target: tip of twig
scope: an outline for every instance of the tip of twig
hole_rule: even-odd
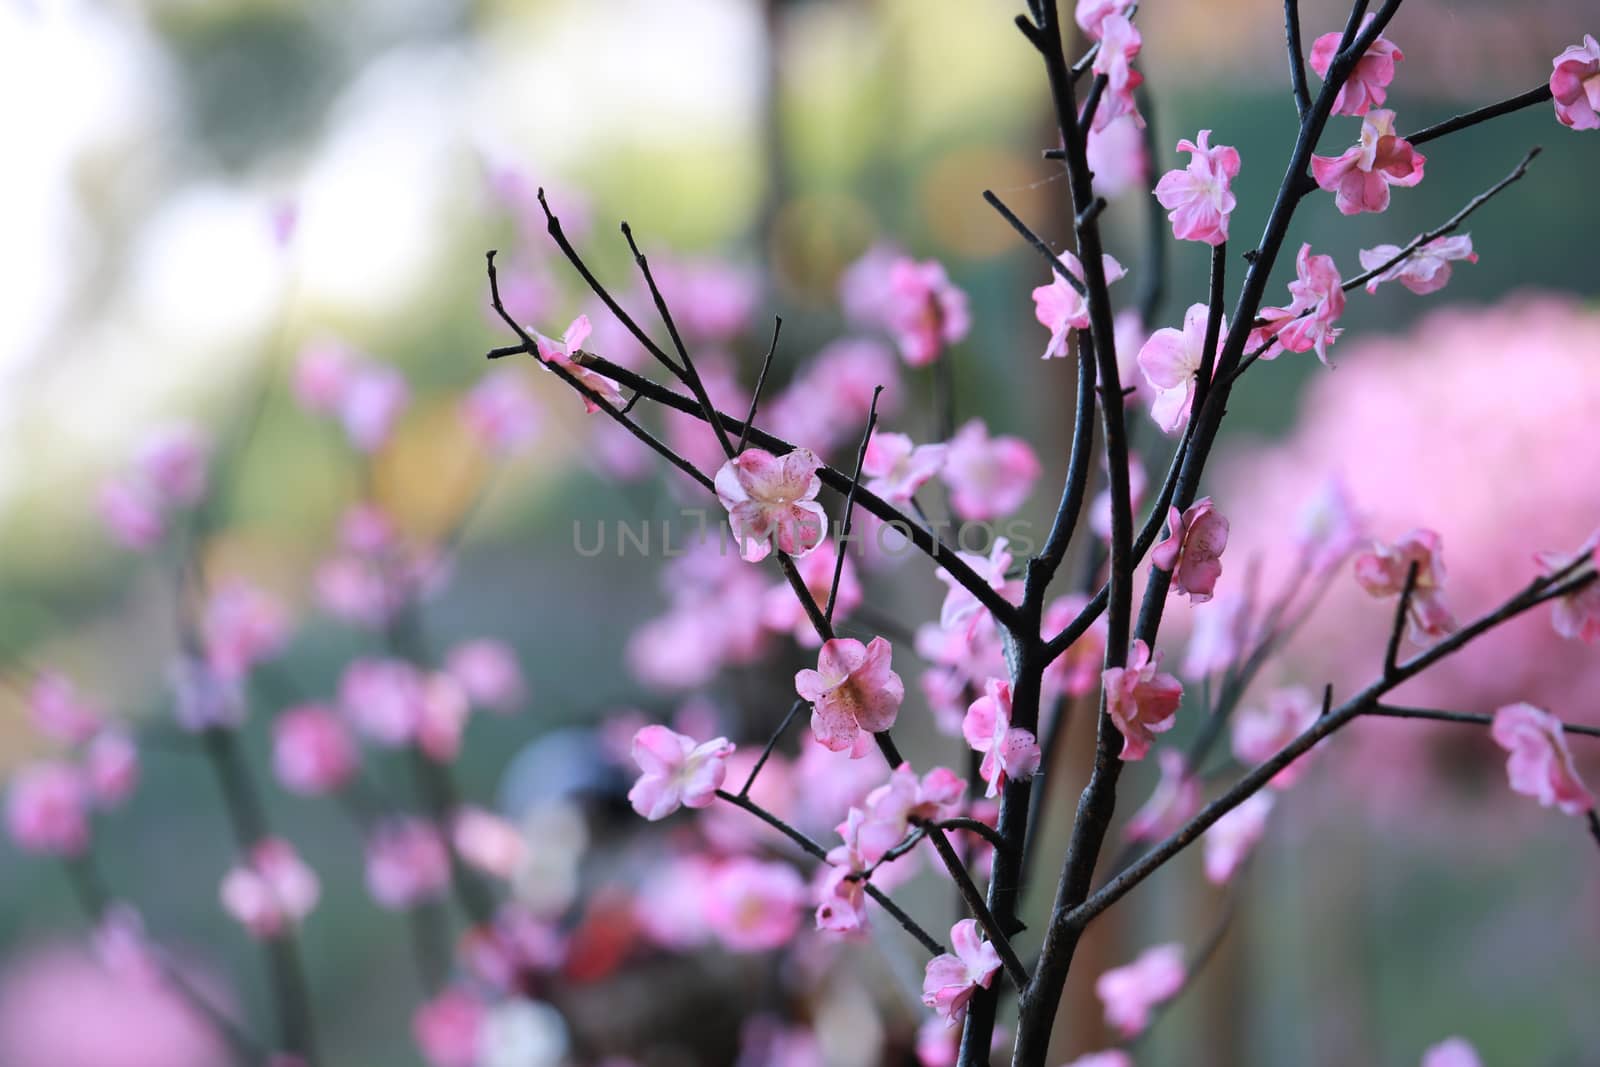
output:
[[[492,266],[498,253],[498,249],[490,249],[485,252],[487,263]]]

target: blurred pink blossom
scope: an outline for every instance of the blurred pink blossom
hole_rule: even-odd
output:
[[[369,834],[365,851],[367,888],[374,900],[382,907],[393,910],[406,910],[424,901],[442,896],[450,880],[450,860],[446,844],[436,827],[421,818],[401,816],[389,818],[378,824]]]
[[[1472,1045],[1461,1037],[1451,1037],[1431,1047],[1424,1052],[1420,1067],[1482,1067],[1482,1062]]]
[[[1532,797],[1543,807],[1555,807],[1564,814],[1575,815],[1590,811],[1596,806],[1594,796],[1579,777],[1559,719],[1547,712],[1528,703],[1518,703],[1502,707],[1495,713],[1491,731],[1494,742],[1508,752],[1507,773],[1511,789],[1516,793]]]
[[[1426,295],[1442,289],[1448,282],[1452,274],[1451,261],[1477,262],[1478,256],[1473,250],[1470,234],[1438,237],[1422,245],[1405,258],[1371,278],[1365,285],[1367,292],[1374,293],[1383,282],[1396,281],[1415,294]],[[1362,249],[1357,256],[1364,270],[1373,270],[1388,263],[1401,253],[1401,246],[1381,244],[1369,249]]]
[[[314,909],[320,895],[320,883],[314,871],[302,861],[291,845],[281,838],[267,838],[253,847],[246,862],[231,869],[221,882],[220,893],[224,909],[257,939],[278,938],[301,921]]]
[[[1204,869],[1207,879],[1214,884],[1223,885],[1228,883],[1243,864],[1265,832],[1266,824],[1274,804],[1274,795],[1259,791],[1222,817],[1203,834]]]
[[[402,660],[364,658],[353,661],[344,669],[339,688],[339,704],[343,713],[359,732],[377,743],[392,747],[408,745],[415,737],[423,715],[426,696],[425,678],[415,666]]]
[[[449,988],[420,1005],[412,1016],[412,1032],[418,1048],[431,1067],[475,1067],[479,1062],[482,1031],[488,1008],[480,998],[460,988]]]
[[[39,854],[66,857],[80,855],[88,848],[90,837],[88,814],[89,797],[84,778],[77,768],[63,762],[39,762],[24,767],[13,776],[8,791],[6,816],[8,830],[15,844],[22,850]]]
[[[735,952],[759,952],[776,948],[787,943],[799,929],[801,908],[805,905],[807,894],[800,876],[787,863],[735,858],[719,866],[705,890],[707,897],[707,922],[713,933],[724,946]]]
[[[1042,468],[1031,446],[1020,438],[1006,435],[991,438],[983,420],[975,418],[964,424],[950,441],[941,477],[950,490],[950,506],[963,519],[976,522],[990,521],[1010,515],[1023,504]]]
[[[502,367],[485,374],[460,401],[460,417],[470,433],[488,451],[500,455],[511,455],[527,450],[537,434],[541,415],[539,405],[522,371],[516,367]]]
[[[888,268],[888,300],[880,308],[884,323],[898,343],[903,360],[912,367],[926,366],[939,359],[946,346],[958,343],[967,337],[971,324],[966,293],[951,283],[942,264],[933,260],[919,261],[901,257]]]
[[[1187,980],[1181,945],[1170,943],[1148,948],[1129,964],[1105,972],[1096,980],[1095,991],[1104,1004],[1106,1022],[1126,1038],[1143,1032],[1148,1023],[1153,1008],[1175,996]]]
[[[1179,751],[1168,748],[1157,753],[1161,777],[1150,797],[1127,823],[1124,832],[1129,841],[1155,841],[1174,833],[1198,811],[1202,800],[1200,781],[1188,770],[1185,758]]]
[[[277,779],[289,791],[305,795],[319,795],[337,791],[350,781],[359,768],[359,751],[343,720],[327,707],[313,704],[292,708],[281,713],[273,723],[274,744],[273,761]]]
[[[277,599],[245,581],[233,579],[219,586],[208,599],[200,625],[208,659],[212,669],[223,681],[238,681],[246,677],[256,664],[277,655],[288,641],[289,623],[287,611]]]
[[[361,452],[370,454],[378,451],[388,442],[395,424],[410,403],[410,386],[398,369],[382,364],[363,365],[346,383],[339,400],[338,416],[352,446]]]
[[[1291,686],[1272,691],[1264,702],[1240,706],[1231,717],[1233,753],[1240,762],[1248,766],[1261,763],[1273,756],[1315,723],[1320,713],[1320,704],[1305,687]],[[1271,784],[1278,789],[1289,788],[1304,772],[1310,753],[1306,753],[1270,779]]]
[[[133,738],[126,732],[115,729],[105,729],[95,736],[84,749],[83,775],[90,794],[98,807],[109,810],[120,806],[129,798],[138,785],[141,767],[139,750]]]
[[[502,640],[481,638],[458,643],[446,655],[446,670],[460,684],[475,706],[502,713],[514,712],[527,700],[527,686],[515,652]]]
[[[103,709],[81,695],[73,681],[65,675],[54,671],[44,671],[37,676],[29,692],[28,707],[32,724],[44,736],[59,743],[75,746],[85,743],[102,728],[105,716]]]

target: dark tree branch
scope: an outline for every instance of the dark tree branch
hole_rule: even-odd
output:
[[[1379,703],[1372,706],[1363,711],[1364,716],[1445,722],[1450,723],[1485,726],[1492,725],[1494,719],[1493,715],[1391,705]],[[1567,722],[1561,722],[1563,733],[1596,738],[1600,738],[1600,727]]]
[[[1454,117],[1404,137],[1413,147],[1506,114],[1552,100],[1552,91],[1546,83],[1511,98]]]
[[[1303,121],[1311,109],[1311,99],[1308,86],[1301,31],[1299,5],[1298,0],[1285,0],[1286,41],[1288,53],[1292,92],[1299,118]]]

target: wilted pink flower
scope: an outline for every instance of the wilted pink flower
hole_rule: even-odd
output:
[[[910,437],[904,434],[875,431],[869,439],[861,471],[869,479],[864,486],[869,492],[898,505],[908,503],[920,489],[943,468],[948,446],[944,444],[914,445]]]
[[[374,364],[363,366],[353,375],[345,387],[339,401],[338,415],[351,445],[359,451],[371,454],[381,449],[388,440],[395,424],[410,402],[410,388],[405,378],[398,369],[387,365]]]
[[[344,722],[330,708],[312,704],[292,708],[280,714],[274,722],[273,764],[278,781],[291,792],[306,795],[319,795],[337,791],[350,781],[358,769],[360,753]]]
[[[1142,74],[1132,68],[1132,62],[1142,48],[1142,36],[1125,15],[1113,13],[1100,20],[1100,46],[1090,67],[1095,74],[1106,78],[1105,90],[1093,119],[1093,129],[1103,129],[1114,120],[1126,114],[1142,129],[1144,121],[1137,108],[1134,92],[1143,82]]]
[[[1373,106],[1381,106],[1385,101],[1387,87],[1394,78],[1396,62],[1405,58],[1396,45],[1380,34],[1356,63],[1334,100],[1332,115],[1365,115]],[[1336,55],[1342,36],[1341,31],[1320,35],[1314,42],[1309,57],[1309,65],[1324,79]],[[1374,17],[1370,12],[1364,18],[1359,32],[1364,32]]]
[[[488,638],[481,638],[460,643],[452,648],[446,658],[446,670],[462,687],[475,706],[503,713],[515,711],[526,699],[527,687],[515,653],[505,642]]]
[[[489,1009],[478,997],[462,989],[450,988],[420,1005],[412,1016],[412,1034],[420,1052],[431,1067],[475,1067],[480,1061],[484,1023]]]
[[[1125,739],[1120,758],[1126,761],[1142,759],[1157,734],[1171,729],[1182,697],[1182,685],[1173,675],[1159,672],[1162,655],[1158,650],[1153,655],[1144,641],[1135,639],[1130,650],[1126,667],[1107,668],[1103,673],[1106,710]]]
[[[802,447],[778,457],[760,448],[749,448],[724,464],[714,479],[719,500],[728,511],[731,528],[738,543],[740,557],[752,563],[764,559],[774,547],[793,556],[802,556],[818,546],[827,532],[827,515],[815,498],[821,487],[817,455]]]
[[[402,659],[357,659],[346,667],[340,682],[339,703],[341,710],[358,731],[372,740],[391,747],[407,745],[413,741],[423,714],[425,696],[425,679],[416,667]]]
[[[1404,259],[1371,278],[1366,284],[1366,290],[1373,294],[1382,283],[1397,280],[1413,293],[1424,295],[1438,291],[1446,285],[1452,274],[1451,262],[1459,260],[1476,263],[1479,257],[1473,250],[1470,235],[1439,237],[1421,246]],[[1403,250],[1399,245],[1382,244],[1359,251],[1359,260],[1364,270],[1373,270],[1389,262]]]
[[[1482,1067],[1482,1062],[1471,1044],[1459,1037],[1451,1037],[1427,1049],[1424,1053],[1420,1067]]]
[[[101,485],[97,500],[99,513],[115,540],[125,548],[135,551],[145,551],[157,544],[165,534],[165,519],[158,502],[146,487],[129,478],[116,478]]]
[[[1211,130],[1199,131],[1197,142],[1186,139],[1178,141],[1177,150],[1191,153],[1191,159],[1184,169],[1168,171],[1157,183],[1154,192],[1162,206],[1168,209],[1176,239],[1199,241],[1215,247],[1227,241],[1229,217],[1238,202],[1229,185],[1240,169],[1240,158],[1236,148],[1220,145],[1213,147],[1208,144]]]
[[[1214,884],[1223,885],[1229,882],[1262,837],[1274,802],[1273,794],[1260,792],[1251,796],[1212,825],[1203,835],[1205,875]]]
[[[15,844],[22,850],[45,855],[68,857],[80,855],[89,846],[88,794],[85,781],[77,769],[67,763],[41,762],[24,767],[12,779],[7,800],[7,828]]]
[[[422,901],[442,897],[450,878],[450,860],[446,844],[437,828],[428,821],[415,817],[390,817],[377,825],[369,834],[365,851],[367,889],[379,906],[393,910],[409,909]]]
[[[1600,642],[1600,582],[1591,582],[1581,588],[1558,598],[1552,602],[1552,624],[1556,633],[1570,640],[1580,640],[1586,643]],[[1545,552],[1537,553],[1534,559],[1539,566],[1541,574],[1547,577],[1567,568],[1582,556],[1593,554],[1600,560],[1600,534],[1595,534],[1576,556]]]
[[[983,755],[979,773],[987,784],[986,797],[996,797],[1006,782],[1030,779],[1038,771],[1041,752],[1034,734],[1026,729],[1011,726],[1012,697],[1010,683],[991,677],[986,683],[985,694],[971,704],[963,721],[963,737],[972,748]]]
[[[769,587],[762,599],[761,624],[777,632],[789,631],[802,647],[817,647],[822,643],[797,593],[786,580]],[[817,605],[824,608],[827,604],[838,559],[838,547],[834,541],[825,541],[818,550],[810,553],[797,562],[796,571]],[[833,615],[834,620],[846,619],[862,602],[864,594],[853,562],[847,552],[843,561]]]
[[[84,752],[83,773],[84,781],[96,805],[103,809],[112,809],[121,805],[135,791],[140,777],[141,764],[138,746],[127,733],[114,729],[106,729],[90,741]]]
[[[1336,206],[1341,214],[1351,215],[1363,212],[1383,212],[1389,204],[1391,184],[1409,188],[1419,183],[1424,175],[1425,158],[1394,130],[1394,112],[1384,109],[1373,111],[1364,118],[1359,143],[1337,157],[1312,156],[1312,172],[1319,188],[1336,193]]]
[[[104,711],[80,695],[71,679],[59,672],[47,671],[39,674],[29,692],[28,705],[32,724],[41,734],[57,742],[74,746],[83,744],[101,730],[105,720]]]
[[[885,324],[896,339],[904,361],[912,367],[925,366],[937,360],[946,346],[961,342],[970,330],[971,321],[966,293],[950,282],[942,264],[932,260],[918,262],[908,258],[900,258],[889,267],[887,302],[882,309]]]
[[[682,806],[701,809],[711,804],[727,773],[727,760],[736,747],[724,737],[718,737],[698,744],[691,738],[660,725],[649,725],[637,731],[632,743],[631,757],[643,773],[629,792],[629,799],[637,813],[651,821],[662,819]]]
[[[1148,1024],[1153,1008],[1175,996],[1186,982],[1186,969],[1181,945],[1170,943],[1148,948],[1129,964],[1105,972],[1096,980],[1095,991],[1104,1004],[1106,1022],[1125,1037],[1131,1037],[1143,1031]]]
[[[1169,748],[1157,753],[1161,776],[1149,799],[1127,823],[1124,833],[1128,841],[1152,841],[1166,837],[1180,828],[1198,811],[1201,803],[1201,789],[1199,779],[1188,770],[1185,758],[1180,752]]]
[[[1089,329],[1090,321],[1086,297],[1057,273],[1053,273],[1049,284],[1035,288],[1032,293],[1037,321],[1052,332],[1042,359],[1060,358],[1067,356],[1067,340],[1071,331]],[[1102,268],[1108,285],[1124,276],[1126,271],[1115,258],[1107,254],[1102,257]],[[1072,276],[1082,283],[1084,276],[1082,262],[1071,252],[1063,252],[1058,257]]]
[[[201,622],[201,631],[210,668],[224,681],[242,680],[257,663],[275,656],[287,642],[289,626],[287,612],[278,600],[243,580],[230,580],[215,590],[207,602]]]
[[[1187,426],[1203,360],[1204,345],[1208,316],[1207,304],[1195,303],[1186,310],[1183,329],[1161,328],[1152,333],[1138,352],[1137,363],[1155,393],[1150,416],[1164,432],[1172,435]],[[1216,348],[1219,352],[1227,327],[1224,320],[1219,326]]]
[[[485,449],[500,455],[511,455],[525,450],[537,434],[541,411],[523,373],[517,367],[502,367],[483,376],[460,403],[460,415],[467,429]]]
[[[258,940],[279,937],[302,920],[314,909],[320,894],[320,884],[315,872],[302,861],[289,843],[281,838],[267,838],[253,847],[246,863],[232,868],[223,879],[220,892],[223,908]]]
[[[1292,299],[1289,307],[1265,307],[1260,313],[1265,325],[1251,333],[1249,343],[1253,350],[1275,337],[1277,343],[1262,352],[1261,359],[1273,359],[1281,349],[1293,352],[1303,352],[1315,348],[1321,361],[1327,363],[1326,347],[1338,338],[1342,330],[1333,325],[1343,313],[1346,301],[1342,288],[1342,280],[1331,256],[1310,254],[1310,244],[1303,244],[1297,258],[1297,279],[1288,285]]]
[[[1259,764],[1275,755],[1316,722],[1320,712],[1319,704],[1309,691],[1301,687],[1288,687],[1272,691],[1263,704],[1243,705],[1231,717],[1233,753],[1240,762],[1247,765]],[[1289,788],[1303,773],[1309,753],[1300,757],[1273,777],[1270,784],[1279,789]]]
[[[1557,118],[1563,125],[1576,130],[1600,129],[1600,45],[1592,35],[1585,34],[1582,46],[1569,47],[1553,59],[1553,71],[1549,83]]]
[[[982,419],[972,419],[962,426],[950,441],[941,477],[951,491],[950,506],[961,518],[976,522],[990,521],[1011,514],[1024,502],[1041,468],[1033,449],[1021,438],[1005,435],[991,438]]]
[[[317,414],[332,414],[338,410],[355,371],[355,361],[344,346],[325,340],[316,342],[303,349],[296,362],[291,383],[296,400],[304,410]]]
[[[938,1012],[951,1026],[965,1018],[969,1003],[978,988],[988,988],[1001,965],[1001,960],[993,944],[984,938],[978,923],[975,919],[965,919],[955,924],[949,931],[954,952],[937,956],[926,965],[923,987],[922,1003]]]
[[[1227,545],[1229,526],[1228,519],[1215,509],[1210,497],[1199,499],[1181,514],[1176,507],[1169,508],[1167,537],[1151,549],[1151,561],[1156,568],[1172,572],[1172,590],[1188,596],[1194,605],[1212,600],[1215,585],[1222,572],[1220,557]]]
[[[1419,643],[1442,636],[1456,628],[1454,617],[1444,602],[1442,588],[1446,576],[1442,558],[1442,540],[1433,530],[1419,529],[1409,532],[1392,545],[1379,542],[1355,560],[1355,579],[1371,596],[1392,596],[1401,594],[1405,587],[1409,570],[1414,563],[1418,571],[1408,608],[1409,628],[1412,639]]]
[[[738,952],[766,951],[786,944],[800,928],[800,910],[805,904],[806,892],[801,878],[789,864],[738,858],[729,861],[718,868],[707,888],[707,921],[713,933],[725,947]]]
[[[832,751],[845,751],[854,747],[861,732],[879,733],[892,727],[905,694],[901,677],[891,669],[892,646],[885,638],[875,637],[867,646],[851,638],[838,638],[825,642],[820,650],[817,670],[802,669],[794,676],[797,694],[813,704],[811,726],[818,742]]]
[[[147,486],[164,507],[185,507],[195,504],[204,493],[207,483],[207,465],[210,447],[206,437],[195,427],[185,424],[160,427],[150,432],[138,448],[135,467],[140,483]]]
[[[561,368],[589,390],[602,402],[613,408],[620,408],[623,403],[622,394],[614,381],[592,370],[580,359],[581,347],[591,334],[592,328],[587,315],[579,315],[569,326],[560,341],[539,334],[535,335],[539,359],[547,363]],[[586,412],[593,413],[599,410],[599,403],[585,394],[582,398]]]
[[[1566,815],[1579,815],[1595,807],[1594,796],[1578,776],[1560,719],[1526,702],[1501,707],[1495,714],[1491,729],[1493,740],[1509,753],[1507,772],[1511,788],[1514,792],[1535,798],[1542,807],[1555,807]]]

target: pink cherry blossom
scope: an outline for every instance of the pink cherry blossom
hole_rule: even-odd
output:
[[[457,811],[450,824],[451,845],[464,863],[478,870],[509,882],[522,870],[529,856],[530,841],[516,825],[508,819],[482,808],[466,807]]]
[[[1086,298],[1065,279],[1055,272],[1049,284],[1035,288],[1032,293],[1037,321],[1052,332],[1042,359],[1066,357],[1068,336],[1072,330],[1086,330],[1091,326]],[[1126,271],[1115,258],[1107,254],[1102,257],[1102,268],[1108,285],[1125,276]],[[1081,262],[1072,252],[1063,252],[1058,257],[1072,276],[1082,283],[1085,274]]]
[[[946,346],[958,343],[968,335],[971,323],[966,293],[950,282],[943,265],[934,260],[923,261],[901,258],[889,266],[887,301],[881,310],[886,325],[895,338],[905,363],[914,367],[926,366],[937,360]]]
[[[1424,295],[1438,291],[1448,283],[1452,273],[1451,261],[1477,262],[1478,256],[1473,250],[1470,235],[1439,237],[1419,247],[1408,256],[1370,279],[1366,284],[1367,292],[1374,293],[1383,282],[1398,281],[1413,293]],[[1374,270],[1393,260],[1403,250],[1398,245],[1382,244],[1359,251],[1359,259],[1364,270]]]
[[[1409,188],[1419,183],[1424,175],[1425,158],[1394,130],[1394,111],[1379,108],[1364,117],[1359,143],[1337,157],[1312,156],[1312,172],[1319,188],[1336,193],[1336,206],[1341,214],[1350,215],[1366,212],[1383,212],[1389,204],[1391,184]]]
[[[47,671],[39,674],[29,692],[28,707],[32,724],[42,735],[60,743],[74,746],[83,744],[101,730],[105,721],[104,710],[81,696],[71,679],[59,672]]]
[[[1555,807],[1564,814],[1575,815],[1594,810],[1595,797],[1579,777],[1559,718],[1526,702],[1501,707],[1495,714],[1491,729],[1492,739],[1510,755],[1506,766],[1511,789],[1516,793],[1532,797],[1543,807]]]
[[[1343,313],[1346,301],[1342,288],[1342,280],[1331,256],[1310,254],[1310,244],[1303,244],[1297,258],[1297,279],[1288,285],[1292,299],[1289,307],[1265,307],[1260,314],[1265,324],[1251,333],[1249,343],[1253,351],[1273,339],[1277,342],[1264,350],[1260,358],[1271,360],[1282,350],[1300,353],[1315,348],[1320,361],[1327,363],[1327,346],[1337,339],[1342,330],[1333,325]]]
[[[187,424],[178,424],[159,428],[149,432],[139,446],[135,462],[136,475],[165,507],[186,507],[197,503],[206,490],[210,445],[205,435],[195,427]]]
[[[1442,590],[1446,575],[1442,557],[1442,540],[1435,531],[1416,528],[1392,544],[1374,543],[1371,550],[1357,557],[1355,564],[1355,579],[1371,596],[1394,596],[1403,593],[1410,567],[1416,565],[1417,575],[1408,610],[1410,635],[1418,644],[1439,637],[1457,628],[1454,617],[1445,603]]]
[[[165,518],[158,502],[146,487],[129,478],[115,478],[101,485],[97,499],[99,514],[114,539],[122,546],[132,551],[145,551],[155,546],[165,534]]]
[[[957,555],[990,587],[1007,599],[1014,600],[1022,594],[1021,581],[1006,576],[1014,561],[1007,538],[996,537],[987,556],[958,551]],[[984,610],[976,595],[946,570],[940,567],[935,576],[949,587],[941,608],[939,626],[947,631],[962,627],[962,637],[970,641],[973,627],[981,617]]]
[[[1243,705],[1231,717],[1233,753],[1240,762],[1247,765],[1259,764],[1274,756],[1317,721],[1320,713],[1319,702],[1304,687],[1288,687],[1272,691],[1263,703]],[[1302,756],[1272,778],[1270,784],[1279,789],[1287,788],[1300,778],[1306,766],[1306,757]]]
[[[351,377],[340,398],[338,416],[351,445],[359,451],[370,454],[378,451],[387,443],[398,420],[410,403],[410,387],[402,373],[396,368],[380,364],[364,365]]]
[[[342,712],[361,734],[382,745],[398,747],[410,744],[415,737],[422,717],[426,693],[425,678],[411,663],[396,659],[357,659],[347,666],[340,681],[339,704]]]
[[[320,795],[338,791],[352,779],[359,767],[359,751],[344,722],[330,709],[322,705],[308,704],[289,709],[278,716],[273,725],[273,765],[277,779],[288,791],[304,795]]]
[[[446,844],[438,829],[428,821],[411,816],[396,816],[380,822],[368,835],[365,851],[367,889],[377,904],[391,910],[406,910],[425,900],[436,899],[444,894],[450,878],[450,859]]]
[[[811,648],[820,647],[821,641],[798,595],[788,581],[781,581],[769,588],[762,598],[761,624],[777,632],[789,631],[801,646]],[[833,584],[833,578],[838,559],[837,542],[825,541],[820,547],[797,562],[796,569],[807,589],[818,606],[826,607]],[[862,603],[864,593],[853,561],[847,552],[844,558],[834,608],[834,620],[847,619]]]
[[[1205,874],[1209,881],[1218,885],[1226,885],[1245,861],[1261,838],[1274,803],[1274,795],[1261,791],[1252,795],[1210,827],[1203,836]]]
[[[620,408],[625,400],[614,381],[590,369],[581,359],[582,346],[593,330],[588,315],[579,315],[569,326],[559,341],[540,334],[535,334],[538,356],[545,363],[562,369],[592,393],[594,397],[582,396],[585,410],[591,414],[599,410],[601,401],[612,408]]]
[[[1137,362],[1146,380],[1155,392],[1150,416],[1165,433],[1172,434],[1181,431],[1188,423],[1203,361],[1204,343],[1208,317],[1207,304],[1195,303],[1186,311],[1182,331],[1168,327],[1156,330],[1138,351]],[[1227,327],[1224,320],[1219,326],[1216,350],[1220,351]]]
[[[502,367],[483,376],[460,403],[460,415],[468,431],[486,450],[499,455],[512,455],[526,450],[537,434],[541,414],[539,406],[522,371],[515,367]]]
[[[1122,0],[1077,0],[1075,11],[1075,20],[1089,40],[1098,40],[1103,36],[1102,23],[1107,16],[1124,13],[1128,5]]]
[[[1133,115],[1124,115],[1110,122],[1101,129],[1091,129],[1086,140],[1086,160],[1093,177],[1093,193],[1112,200],[1135,190],[1144,192],[1151,163],[1144,136],[1139,123]]]
[[[1549,82],[1557,118],[1563,125],[1576,130],[1600,129],[1600,45],[1592,35],[1585,34],[1582,45],[1569,47],[1553,59],[1553,71]]]
[[[1483,1067],[1482,1062],[1472,1045],[1460,1037],[1451,1037],[1429,1048],[1424,1052],[1420,1067]]]
[[[527,698],[527,686],[515,652],[503,641],[487,638],[481,638],[463,642],[454,646],[446,656],[446,672],[457,681],[475,706],[501,713],[510,713],[522,706]]]
[[[1600,582],[1592,582],[1553,601],[1551,618],[1554,631],[1564,638],[1592,644],[1600,642]],[[1535,559],[1542,575],[1547,577],[1568,568],[1579,558],[1592,554],[1600,559],[1600,533],[1596,533],[1576,556],[1545,552],[1536,554]]]
[[[435,672],[425,677],[415,737],[415,746],[433,762],[442,764],[453,762],[459,755],[462,737],[471,709],[468,696],[457,680],[449,674]]]
[[[1107,668],[1103,673],[1106,711],[1125,739],[1120,758],[1127,761],[1143,759],[1155,735],[1172,729],[1182,694],[1182,685],[1173,675],[1158,672],[1163,654],[1159,650],[1152,654],[1144,641],[1135,639],[1130,649],[1126,667]]]
[[[969,1002],[979,988],[988,988],[1001,965],[1001,960],[993,944],[984,938],[978,922],[973,919],[964,919],[954,925],[949,933],[954,952],[937,956],[926,965],[923,987],[922,1002],[937,1012],[950,1026],[965,1018]]]
[[[245,581],[234,579],[223,584],[212,593],[205,607],[201,628],[208,661],[218,677],[226,681],[237,681],[246,677],[255,665],[278,654],[288,641],[289,625],[287,611],[277,599]]]
[[[753,563],[764,559],[774,547],[797,558],[811,551],[821,542],[827,531],[827,514],[815,499],[821,487],[818,457],[808,449],[798,448],[779,458],[760,448],[749,448],[724,464],[714,479],[718,498],[729,513],[729,524],[738,543],[740,558]]]
[[[1137,1035],[1147,1027],[1153,1009],[1176,995],[1183,987],[1187,977],[1181,944],[1169,943],[1147,949],[1128,965],[1103,972],[1095,982],[1095,992],[1104,1004],[1106,1022],[1126,1038]]]
[[[1184,169],[1168,171],[1157,183],[1154,193],[1161,205],[1169,210],[1174,234],[1177,239],[1199,241],[1215,247],[1227,241],[1229,217],[1238,202],[1229,185],[1240,169],[1240,158],[1236,148],[1220,145],[1213,147],[1208,143],[1211,132],[1208,128],[1199,132],[1197,141],[1179,140],[1177,150],[1191,153],[1191,159]]]
[[[806,893],[802,879],[787,863],[738,858],[729,861],[718,868],[705,890],[707,894],[707,922],[713,933],[724,946],[735,952],[758,952],[777,948],[789,942],[798,930]]]
[[[983,755],[979,773],[987,784],[986,797],[996,797],[1006,782],[1029,780],[1038,770],[1042,754],[1034,734],[1026,729],[1011,726],[1012,698],[1010,683],[991,677],[985,685],[985,695],[971,704],[963,721],[963,737],[972,748]]]
[[[1165,749],[1157,754],[1161,776],[1149,799],[1127,823],[1124,833],[1128,841],[1152,841],[1161,839],[1175,832],[1199,810],[1202,797],[1199,779],[1188,770],[1185,757],[1177,750]]]
[[[356,361],[345,347],[333,341],[319,340],[303,349],[296,361],[291,380],[291,387],[297,401],[305,411],[316,414],[333,414],[338,410],[355,370]]]
[[[63,762],[40,762],[25,767],[15,774],[10,784],[6,809],[7,828],[15,844],[24,851],[53,856],[70,857],[82,854],[91,841],[88,814],[89,795],[84,777],[75,767]]]
[[[716,737],[701,744],[662,725],[648,725],[634,735],[631,757],[643,773],[628,794],[635,811],[648,820],[655,821],[666,817],[682,806],[701,809],[712,803],[726,776],[728,759],[736,747],[724,737]]]
[[[130,735],[118,729],[107,729],[98,734],[85,748],[83,762],[83,776],[89,792],[98,808],[109,810],[118,807],[129,798],[138,785],[141,769],[139,749]]]
[[[875,431],[869,439],[861,470],[868,479],[863,486],[870,492],[896,505],[908,504],[916,493],[943,468],[948,446],[944,444],[914,445],[910,437],[904,434]]]
[[[845,865],[830,864],[819,869],[813,891],[816,902],[815,920],[817,929],[844,936],[858,935],[866,930],[868,921],[866,879],[859,876],[861,871]],[[832,851],[843,854],[847,851],[842,846]]]
[[[885,638],[875,636],[867,646],[851,638],[838,638],[825,642],[820,650],[817,670],[802,669],[794,676],[797,694],[813,704],[811,726],[818,743],[835,752],[853,749],[861,732],[879,733],[892,727],[905,694],[901,677],[891,669],[892,646]]]
[[[1108,14],[1100,20],[1100,45],[1091,67],[1093,74],[1106,77],[1105,90],[1093,119],[1093,129],[1103,129],[1114,120],[1126,115],[1142,129],[1144,121],[1137,108],[1134,92],[1142,83],[1143,75],[1132,68],[1132,63],[1142,48],[1142,36],[1125,14]]]
[[[450,988],[420,1005],[411,1017],[412,1035],[423,1057],[431,1067],[476,1067],[480,1062],[483,1029],[488,1012],[487,1005],[478,997],[462,989]]]
[[[963,425],[950,442],[941,476],[951,493],[950,506],[963,519],[976,522],[990,521],[1009,515],[1022,505],[1042,468],[1031,446],[1019,438],[1006,435],[991,438],[982,419],[973,419]]]
[[[1172,573],[1172,590],[1188,596],[1194,605],[1212,600],[1215,585],[1222,572],[1220,557],[1227,545],[1229,526],[1227,518],[1217,511],[1209,496],[1198,500],[1182,513],[1175,506],[1169,509],[1167,537],[1152,548],[1151,559],[1154,567]]]
[[[222,880],[220,891],[223,908],[258,940],[280,937],[305,918],[314,908],[320,895],[320,883],[314,871],[303,862],[289,843],[281,838],[267,838],[253,847],[246,862],[231,869]]]
[[[1334,100],[1332,115],[1364,115],[1373,107],[1382,105],[1385,101],[1387,87],[1394,78],[1396,62],[1403,60],[1403,54],[1395,44],[1380,34],[1356,63]],[[1309,65],[1324,79],[1338,51],[1342,36],[1341,31],[1320,35],[1314,42],[1309,57]],[[1374,17],[1370,12],[1364,18],[1359,32],[1364,32]]]

